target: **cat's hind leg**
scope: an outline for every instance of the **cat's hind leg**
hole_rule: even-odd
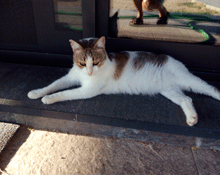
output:
[[[189,126],[192,126],[196,124],[198,120],[198,116],[192,102],[192,99],[189,97],[183,94],[183,92],[179,90],[168,90],[166,91],[162,91],[160,94],[171,100],[173,102],[181,107],[186,116],[186,121]]]
[[[78,83],[75,81],[71,81],[70,77],[67,75],[55,81],[51,84],[43,88],[33,90],[28,93],[28,97],[31,99],[37,99],[42,97],[50,93],[66,88],[73,86],[74,85]]]

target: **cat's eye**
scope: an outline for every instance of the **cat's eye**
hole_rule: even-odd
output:
[[[99,62],[95,63],[94,61],[93,66],[95,66],[99,65]]]
[[[80,62],[81,67],[82,66],[87,66],[85,65],[87,64],[83,63]]]

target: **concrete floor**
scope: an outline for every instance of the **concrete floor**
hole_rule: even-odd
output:
[[[160,144],[156,144],[125,139],[118,139],[107,137],[96,137],[77,135],[29,129],[31,128],[21,127],[11,140],[0,156],[0,167],[3,175],[11,174],[12,175],[32,175],[39,174],[46,175],[50,174],[57,175],[64,175],[68,174],[81,175],[93,175],[103,174],[107,175],[118,174],[123,174],[136,175],[140,174],[173,175],[192,175],[196,174],[203,175],[219,175],[220,169],[220,152],[208,149],[201,149],[193,147],[188,147]]]

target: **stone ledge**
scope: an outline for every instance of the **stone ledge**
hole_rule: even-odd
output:
[[[67,133],[72,134],[76,134],[94,136],[107,136],[117,138],[123,138],[128,139],[145,142],[156,143],[162,143],[172,145],[201,148],[212,149],[220,151],[220,139],[214,139],[191,136],[173,134],[143,130],[138,129],[121,127],[117,127],[109,125],[98,124],[94,123],[81,122],[72,120],[62,120],[55,118],[39,117],[27,115],[0,112],[0,120],[10,121],[16,123],[17,123],[36,129]]]

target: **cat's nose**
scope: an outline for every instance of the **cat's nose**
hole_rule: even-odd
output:
[[[92,72],[90,72],[86,73],[90,76],[92,75]]]
[[[92,75],[93,71],[93,70],[92,66],[88,66],[87,69],[87,73],[90,77]]]

